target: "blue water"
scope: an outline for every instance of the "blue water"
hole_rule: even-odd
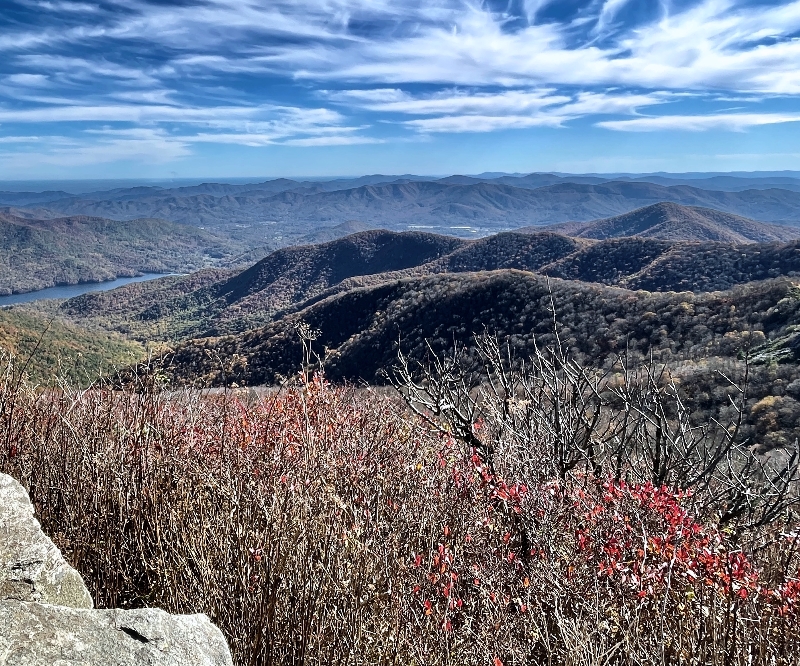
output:
[[[146,281],[168,276],[168,274],[149,273],[137,277],[121,278],[111,281],[99,283],[86,283],[75,285],[53,287],[27,293],[4,296],[0,296],[0,307],[5,306],[30,302],[43,299],[66,299],[75,297],[86,293],[111,290],[132,283]]]

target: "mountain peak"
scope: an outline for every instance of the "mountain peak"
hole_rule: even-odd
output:
[[[555,225],[551,229],[577,237],[600,240],[625,237],[638,237],[678,241],[712,241],[738,244],[760,242],[786,241],[800,237],[800,230],[788,227],[760,222],[745,217],[707,208],[681,205],[673,202],[662,201],[624,214],[587,223],[571,223]]]

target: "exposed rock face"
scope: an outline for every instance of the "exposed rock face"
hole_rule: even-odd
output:
[[[73,666],[131,666],[135,665],[172,666],[221,666],[233,664],[223,634],[203,615],[172,616],[158,609],[132,610],[98,610],[74,609],[34,603],[0,601],[0,662],[9,666],[42,666],[46,665]]]
[[[68,565],[57,548],[43,532],[34,516],[34,509],[24,488],[11,477],[0,474],[0,599],[12,599],[79,608],[92,608],[92,599],[80,575]]]
[[[12,666],[232,666],[232,659],[224,637],[205,615],[171,615],[159,609],[124,610],[93,610],[91,597],[79,574],[66,563],[57,548],[42,532],[27,494],[19,483],[0,473],[0,665]]]

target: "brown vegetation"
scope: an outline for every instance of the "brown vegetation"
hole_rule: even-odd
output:
[[[241,332],[264,325],[290,311],[304,307],[327,296],[360,287],[428,275],[514,269],[572,280],[654,291],[718,291],[753,281],[800,274],[800,242],[744,245],[682,242],[636,238],[613,239],[600,242],[569,238],[548,232],[499,234],[471,242],[433,234],[369,231],[320,245],[280,249],[244,271],[220,271],[122,288],[110,294],[89,294],[67,301],[56,314],[76,324],[122,333],[142,342],[162,341],[176,342],[190,338]]]
[[[765,412],[775,415],[768,420],[748,411],[745,429],[756,445],[766,448],[800,437],[800,378],[797,329],[800,324],[800,291],[791,280],[779,280],[747,285],[725,292],[707,294],[638,292],[541,278],[532,274],[513,271],[498,271],[489,273],[444,275],[398,281],[338,294],[260,329],[235,336],[194,340],[180,345],[161,359],[164,371],[174,386],[271,385],[292,374],[301,350],[295,327],[302,321],[320,332],[313,344],[330,379],[384,383],[383,370],[392,366],[398,346],[413,359],[423,360],[431,348],[438,354],[461,344],[474,349],[474,335],[488,330],[508,339],[517,356],[532,354],[536,340],[552,343],[553,306],[562,338],[573,356],[589,367],[605,368],[624,352],[634,359],[653,358],[670,366],[698,420],[704,420],[726,405],[726,375],[735,378],[738,357],[749,354],[753,359],[748,410],[768,395],[782,399]]]
[[[99,606],[157,605],[176,612],[206,611],[228,636],[237,664],[591,664],[628,665],[796,663],[800,596],[796,518],[789,510],[795,501],[796,462],[765,468],[724,425],[690,429],[673,394],[650,373],[625,372],[605,396],[593,372],[546,349],[531,361],[536,371],[514,370],[476,399],[461,361],[440,360],[423,388],[406,395],[422,417],[415,418],[399,404],[368,391],[330,387],[319,377],[260,395],[244,391],[163,393],[154,384],[137,392],[45,392],[7,380],[0,385],[0,469],[22,479],[47,530],[87,580]],[[420,407],[419,399],[437,386],[456,399]],[[628,396],[629,408],[615,404],[615,396]],[[413,389],[411,375],[400,383]]]

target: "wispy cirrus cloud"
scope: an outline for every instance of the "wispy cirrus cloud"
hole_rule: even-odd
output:
[[[377,138],[362,136],[349,136],[336,135],[332,136],[323,136],[289,139],[282,142],[282,145],[302,147],[344,146],[361,145],[378,144],[385,143],[385,141]]]
[[[551,114],[545,114],[536,116],[507,115],[501,116],[468,115],[454,116],[446,116],[405,121],[404,124],[423,133],[482,133],[513,129],[520,129],[536,127],[560,127],[570,117]]]
[[[79,137],[52,136],[36,142],[37,147],[35,151],[17,149],[18,150],[0,152],[0,166],[14,167],[18,170],[23,170],[29,167],[39,167],[48,166],[73,168],[88,165],[105,164],[126,160],[146,160],[150,163],[164,164],[189,156],[191,152],[188,143],[174,138],[159,130],[150,130],[141,128],[95,137],[90,142]]]
[[[0,138],[33,134],[24,127],[43,125],[42,136],[62,136],[85,149],[82,159],[116,150],[121,159],[134,159],[140,146],[168,145],[164,152],[176,160],[208,145],[324,147],[389,143],[421,136],[555,128],[586,132],[744,131],[795,122],[800,94],[800,0],[684,0],[677,2],[632,3],[628,0],[516,0],[127,0],[8,0],[9,11],[0,16]],[[99,134],[106,126],[119,131],[144,130],[150,135]],[[727,99],[741,101],[742,111],[729,112],[722,106]]]
[[[571,101],[572,97],[554,94],[554,89],[528,90],[512,90],[497,92],[469,92],[449,91],[427,96],[415,96],[399,89],[381,89],[377,91],[366,91],[352,90],[336,93],[330,96],[334,101],[341,101],[370,110],[391,113],[424,115],[459,114],[517,113],[532,113],[550,106],[564,104]]]
[[[766,125],[800,122],[800,113],[787,114],[771,113],[731,113],[725,114],[697,115],[693,116],[681,115],[670,115],[598,122],[597,126],[612,130],[630,132],[681,131],[699,132],[714,129],[722,129],[732,131],[743,131],[749,128]]]
[[[18,136],[11,135],[7,136],[0,136],[0,143],[5,144],[23,144],[36,143],[42,141],[44,137],[36,136]]]
[[[557,94],[554,88],[531,90],[511,90],[489,93],[449,91],[430,96],[416,97],[400,89],[348,90],[328,95],[331,99],[383,113],[423,116],[436,116],[399,121],[405,126],[424,133],[478,133],[534,127],[561,127],[568,121],[594,115],[621,114],[636,115],[640,108],[664,104],[674,98],[668,93],[635,94],[622,92],[600,93],[581,92],[574,95]]]
[[[361,41],[334,46],[320,42],[311,48],[277,47],[262,55],[261,67],[290,66],[298,76],[372,81],[507,85],[534,84],[617,85],[675,89],[716,89],[796,94],[800,89],[800,74],[796,67],[800,44],[794,37],[800,26],[800,1],[768,7],[724,0],[704,0],[679,13],[653,17],[649,23],[621,28],[617,40],[599,47],[589,35],[577,44],[569,25],[551,22],[529,24],[516,31],[506,30],[501,16],[469,7],[451,16],[450,22],[424,24],[413,33],[397,38]],[[620,9],[621,4],[604,4],[606,18]],[[589,34],[603,17],[602,9]]]

